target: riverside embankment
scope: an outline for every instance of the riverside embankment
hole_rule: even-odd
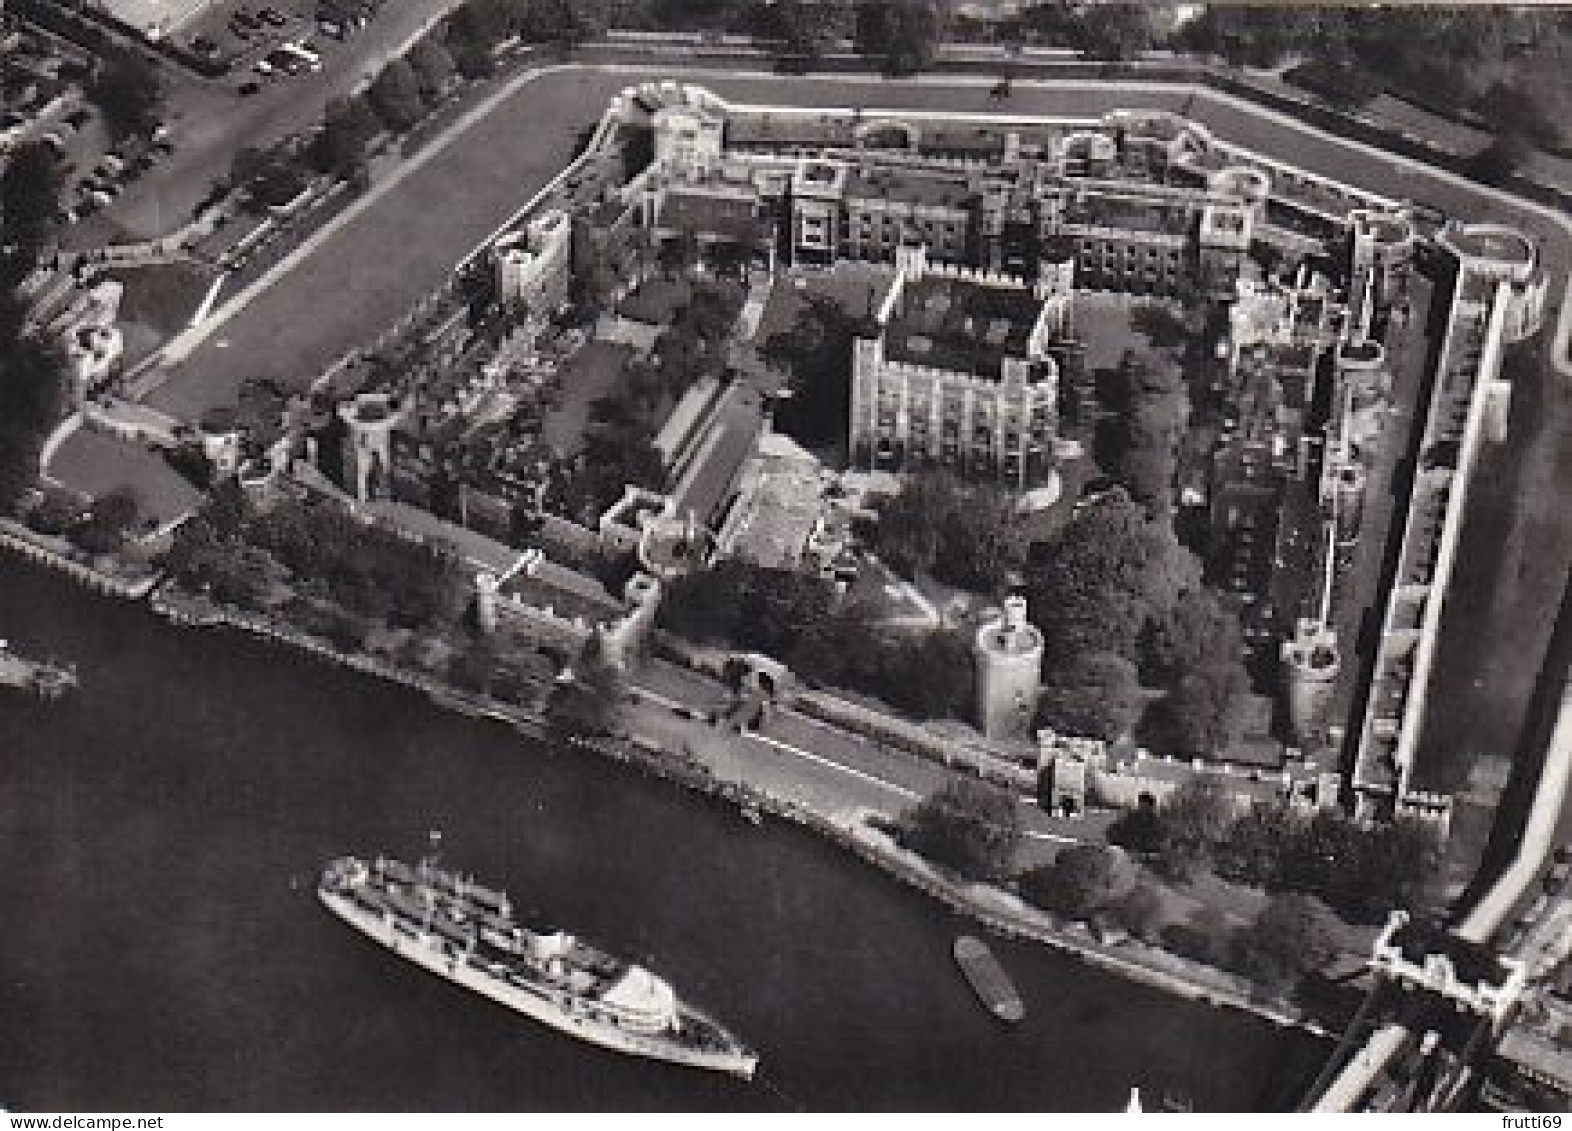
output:
[[[1027,1000],[1027,1021],[1003,1030],[982,1010],[954,968],[949,946],[965,920],[782,822],[747,823],[735,805],[430,704],[425,697],[331,664],[285,658],[272,643],[222,627],[195,632],[0,556],[0,622],[19,648],[75,659],[88,693],[47,706],[23,699],[0,703],[0,900],[17,912],[0,938],[1,1073],[7,1107],[111,1106],[183,1110],[843,1109],[1118,1110],[1132,1085],[1190,1095],[1199,1111],[1287,1109],[1326,1051],[1323,1041],[1119,979],[1042,946],[1001,939],[994,946]],[[610,1055],[541,1030],[370,949],[318,909],[311,887],[322,862],[348,851],[418,854],[431,827],[443,829],[446,862],[506,887],[520,905],[650,963],[764,1052],[762,1077],[754,1087]]]
[[[694,743],[677,752],[640,737],[634,720],[631,738],[568,738],[570,745],[633,766],[648,774],[732,803],[768,812],[814,832],[903,883],[1003,935],[1051,947],[1099,969],[1185,999],[1243,1011],[1280,1026],[1297,1026],[1322,1037],[1326,1030],[1284,1002],[1260,995],[1245,978],[1191,961],[1133,939],[1102,941],[1083,924],[1065,923],[1026,904],[1004,889],[965,882],[900,849],[873,827],[896,820],[909,802],[902,793],[891,793],[892,804],[872,809],[833,799],[811,783],[773,775],[770,786],[736,775],[737,762],[717,754],[717,741]],[[539,712],[456,689],[424,672],[412,671],[375,656],[340,651],[324,641],[266,617],[221,606],[166,585],[153,594],[151,604],[156,612],[181,625],[230,627],[307,652],[334,664],[422,692],[436,703],[469,716],[497,721],[534,740],[548,737],[545,722]]]

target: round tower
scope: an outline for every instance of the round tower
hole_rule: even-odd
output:
[[[1340,656],[1335,632],[1331,627],[1315,620],[1306,618],[1298,620],[1294,637],[1283,645],[1282,655],[1285,671],[1290,722],[1296,741],[1309,753],[1323,744],[1340,669]]]
[[[1340,543],[1347,545],[1357,540],[1360,525],[1367,478],[1364,468],[1356,462],[1346,462],[1336,470],[1334,484],[1336,499],[1337,533]]]
[[[975,651],[978,724],[988,738],[1010,739],[1029,737],[1036,704],[1044,646],[1043,634],[1027,620],[1028,605],[1023,597],[1013,595],[1005,599],[1002,613],[982,626],[976,638]]]

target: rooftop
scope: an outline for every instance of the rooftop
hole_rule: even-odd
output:
[[[847,116],[823,113],[736,113],[727,118],[725,140],[726,146],[806,146],[810,147],[849,146],[853,143],[853,126]]]
[[[846,187],[846,198],[871,198],[929,207],[963,208],[974,194],[966,178],[946,172],[890,165],[867,164],[850,166]]]
[[[1064,223],[1128,230],[1184,235],[1189,230],[1190,218],[1186,207],[1163,201],[1089,192],[1081,189],[1067,199],[1063,215]]]
[[[760,239],[762,229],[757,217],[757,207],[753,198],[688,191],[668,193],[661,204],[659,219],[660,226],[714,235],[742,242]]]
[[[1464,255],[1501,261],[1526,264],[1532,262],[1534,255],[1534,245],[1519,232],[1501,227],[1485,225],[1475,225],[1447,231],[1444,241]]]
[[[988,286],[966,281],[928,277],[905,284],[895,313],[885,331],[886,356],[896,361],[998,378],[1004,357],[1025,357],[1028,339],[1042,306],[1028,291]]]

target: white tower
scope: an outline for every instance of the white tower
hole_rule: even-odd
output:
[[[991,738],[1025,738],[1030,735],[1036,703],[1044,645],[1042,633],[1027,620],[1027,602],[1023,597],[1012,595],[1005,600],[1002,614],[979,629],[975,644],[978,722],[985,735]]]

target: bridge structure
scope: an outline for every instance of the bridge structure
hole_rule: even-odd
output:
[[[1572,897],[1563,897],[1560,887],[1572,871],[1572,856],[1556,847],[1572,775],[1572,682],[1563,656],[1558,670],[1546,674],[1559,682],[1560,693],[1538,784],[1522,835],[1511,861],[1483,895],[1448,927],[1395,912],[1376,942],[1366,968],[1373,978],[1361,1006],[1300,1106],[1301,1111],[1445,1112],[1463,1110],[1487,1075],[1503,1070],[1528,1083],[1528,1090],[1562,1104],[1572,1099],[1572,1050],[1559,1037],[1572,1029],[1572,1004],[1561,1005],[1552,982],[1572,954]],[[1572,638],[1572,588],[1570,584],[1557,635]],[[1535,898],[1554,852],[1564,857],[1551,869],[1553,885]]]

